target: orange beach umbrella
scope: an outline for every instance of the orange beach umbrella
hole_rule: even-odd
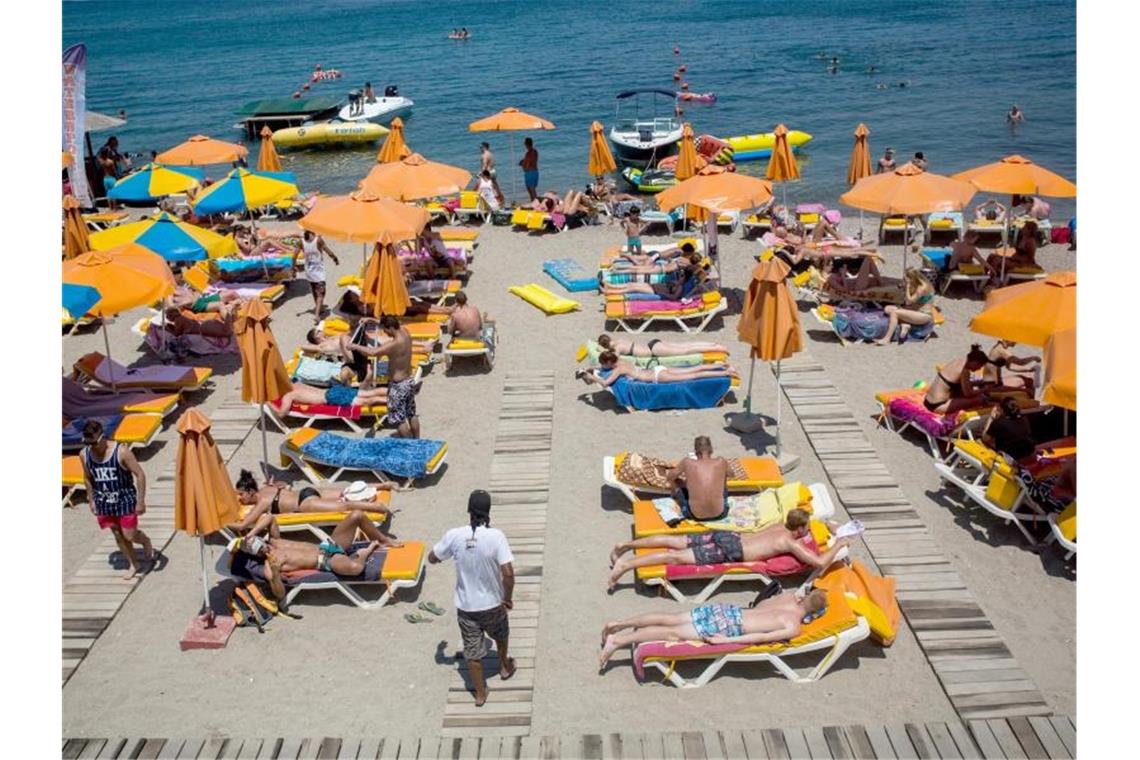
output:
[[[219,140],[202,135],[194,135],[186,141],[158,155],[155,159],[155,163],[183,166],[220,164],[233,162],[248,155],[248,149],[239,144]]]
[[[264,126],[260,132],[261,140],[259,155],[257,165],[257,170],[265,172],[278,172],[282,171],[282,167],[281,162],[272,141],[272,131],[268,126]]]
[[[977,191],[971,184],[952,178],[927,172],[907,163],[890,172],[868,176],[857,181],[852,189],[840,196],[839,200],[849,206],[884,215],[901,215],[912,216],[944,211],[957,211],[964,207]]]
[[[270,306],[257,297],[245,301],[237,311],[233,328],[242,361],[242,400],[260,405],[279,399],[293,389],[276,341],[269,324],[272,312]],[[265,413],[260,415],[263,445],[263,461],[268,469],[268,455],[265,424]]]
[[[180,416],[177,425],[179,440],[176,458],[175,529],[199,537],[205,610],[207,619],[212,622],[213,616],[209,601],[208,569],[204,538],[239,519],[238,499],[212,435],[210,420],[195,407],[191,407]]]
[[[987,294],[985,308],[971,320],[969,329],[988,336],[1041,347],[1056,333],[1076,328],[1077,273],[1070,271],[1049,274],[1044,280],[1032,281],[994,290]]]
[[[657,197],[658,206],[665,211],[687,204],[697,206],[719,213],[737,212],[758,207],[771,200],[771,184],[765,180],[738,173],[716,173],[712,174],[699,174],[662,191]]]
[[[779,123],[773,132],[775,140],[766,171],[766,178],[771,181],[783,183],[783,195],[784,205],[787,205],[786,182],[800,178],[800,170],[787,140],[788,131],[785,125]]]
[[[73,159],[72,154],[66,151],[62,151],[62,169],[65,169],[73,163]]]
[[[953,178],[960,181],[969,182],[983,192],[1068,198],[1077,196],[1076,185],[1057,174],[1019,155],[1010,155],[996,162],[955,174]]]
[[[395,117],[390,124],[389,131],[377,156],[377,161],[382,164],[395,162],[409,156],[412,152],[405,142],[404,133],[404,123],[400,117]]]
[[[65,195],[62,201],[63,215],[63,229],[64,257],[70,259],[91,249],[89,239],[88,228],[81,214],[79,201],[71,195]]]
[[[407,204],[363,190],[359,190],[348,195],[319,197],[314,206],[298,223],[302,228],[344,242],[359,242],[370,244],[375,242],[392,243],[417,237],[430,220],[430,213],[425,209]],[[367,244],[363,252],[367,256]]]
[[[675,171],[676,179],[680,182],[695,176],[700,168],[692,128],[689,123],[684,123],[682,131],[682,136]]]
[[[457,194],[471,181],[471,174],[465,169],[427,160],[421,154],[412,154],[398,160],[373,166],[359,186],[366,192],[395,199],[399,201],[412,201]]]
[[[402,316],[410,305],[403,267],[396,254],[393,243],[377,243],[368,264],[363,280],[361,297],[366,305],[371,305],[374,316],[389,315]]]
[[[532,115],[513,107],[507,107],[496,113],[470,123],[469,131],[473,132],[496,131],[514,131],[551,130],[555,129],[555,125],[551,122],[538,116]],[[516,167],[512,173],[512,197],[515,193],[515,183],[518,171],[517,164],[514,160],[515,148],[512,144],[512,164]]]
[[[1043,354],[1045,369],[1045,383],[1042,398],[1045,402],[1073,411],[1077,410],[1077,328],[1072,328],[1055,332],[1045,343]]]
[[[588,165],[588,171],[591,176],[598,177],[617,170],[616,163],[604,134],[603,124],[595,120],[591,126],[591,136]]]
[[[847,175],[847,183],[852,186],[865,177],[871,176],[873,172],[871,162],[870,149],[868,139],[870,130],[861,122],[854,131],[854,142]]]

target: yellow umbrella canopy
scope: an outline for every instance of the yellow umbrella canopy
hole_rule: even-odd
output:
[[[368,264],[362,286],[362,299],[366,305],[371,305],[374,316],[389,315],[402,316],[410,305],[403,268],[395,252],[394,245],[377,243]]]
[[[391,121],[388,133],[376,159],[380,163],[390,163],[398,161],[412,154],[404,139],[404,124],[400,116]]]
[[[987,295],[985,308],[970,321],[971,330],[988,336],[1041,347],[1057,332],[1076,328],[1076,272],[1060,272],[1050,274],[1043,280],[1033,281],[994,290]]]
[[[242,360],[242,401],[261,404],[276,400],[292,389],[276,340],[269,326],[271,307],[259,298],[251,298],[243,303],[236,314],[233,328]]]
[[[1042,398],[1047,403],[1074,411],[1077,409],[1077,332],[1076,327],[1056,332],[1047,340],[1044,347],[1045,381]]]
[[[427,160],[421,154],[412,154],[397,161],[374,165],[360,185],[362,190],[380,196],[384,196],[401,201],[411,201],[457,194],[471,181],[471,174],[465,169]]]
[[[248,149],[239,144],[219,140],[202,135],[194,135],[185,142],[157,155],[155,163],[179,166],[204,165],[228,163],[247,156]]]
[[[682,131],[682,136],[675,171],[677,181],[684,181],[696,175],[699,168],[697,155],[692,127],[689,123],[684,123]]]
[[[259,155],[257,165],[258,171],[278,172],[282,171],[282,165],[272,140],[272,131],[268,126],[264,126],[260,132],[261,140]]]
[[[1011,155],[993,163],[985,165],[953,175],[954,179],[970,183],[982,191],[1015,195],[1032,195],[1069,198],[1077,196],[1077,188],[1073,183],[1045,168],[1020,155]]]
[[[787,139],[788,131],[785,125],[779,123],[773,132],[775,141],[766,172],[766,179],[783,182],[800,178],[799,168]]]
[[[68,195],[63,198],[62,204],[63,212],[63,231],[64,257],[70,259],[91,249],[87,226],[82,217],[79,201],[72,196]]]
[[[195,407],[191,407],[180,416],[177,425],[179,440],[176,461],[175,529],[193,536],[207,536],[240,519],[238,499],[211,433],[211,421]]]
[[[737,173],[720,173],[716,174],[699,174],[658,193],[657,203],[662,210],[667,211],[685,204],[698,206],[718,213],[740,211],[759,207],[771,200],[771,184],[765,180]]]
[[[430,220],[430,213],[425,209],[405,204],[387,197],[381,197],[364,189],[344,196],[331,196],[318,198],[314,206],[298,223],[300,227],[343,242],[392,243],[417,237]]]
[[[591,126],[591,136],[588,167],[589,175],[598,177],[617,170],[616,164],[605,136],[603,126],[599,121],[594,121]]]
[[[738,338],[752,347],[752,357],[766,361],[775,361],[788,358],[803,349],[802,336],[796,304],[785,282],[790,268],[780,259],[774,257],[761,263],[754,269],[738,327]]]
[[[871,161],[870,149],[868,139],[870,130],[861,122],[854,131],[854,142],[847,175],[847,183],[852,186],[864,177],[871,176],[873,172]]]

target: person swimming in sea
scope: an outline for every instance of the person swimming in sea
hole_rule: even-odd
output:
[[[1022,123],[1024,120],[1024,114],[1017,104],[1012,104],[1006,116],[1006,121],[1012,125]]]

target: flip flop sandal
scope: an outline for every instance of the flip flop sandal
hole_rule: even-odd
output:
[[[408,613],[404,615],[404,619],[408,622],[413,624],[420,623],[430,623],[432,619],[418,613]]]
[[[430,613],[437,616],[441,616],[446,612],[441,608],[429,600],[421,603],[418,606],[419,609]]]

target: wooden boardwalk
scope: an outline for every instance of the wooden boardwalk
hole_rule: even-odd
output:
[[[1050,708],[1036,684],[1020,666],[966,584],[928,532],[927,528],[864,434],[860,425],[821,365],[804,352],[782,363],[781,385],[847,513],[865,524],[863,539],[881,572],[897,578],[899,605],[950,700],[963,720],[1051,714]]]
[[[198,760],[249,758],[301,760],[474,760],[486,759],[553,760],[561,758],[648,760],[671,758],[681,760],[824,760],[890,758],[1076,758],[1076,728],[1068,717],[1017,717],[969,722],[828,726],[820,728],[775,728],[740,731],[713,731],[654,734],[621,733],[550,736],[475,736],[344,738],[314,736],[306,738],[164,738],[64,739],[62,753],[63,759],[155,760],[159,758]]]
[[[484,663],[489,679],[489,699],[482,708],[475,707],[464,663],[455,671],[450,681],[441,734],[445,736],[525,736],[530,734],[549,483],[553,418],[554,380],[552,372],[508,373],[504,385],[498,430],[495,439],[488,490],[492,495],[491,524],[505,532],[513,551],[516,582],[510,621],[509,655],[516,660],[517,672],[511,680],[504,682],[497,677],[498,660],[489,658]]]
[[[63,659],[62,682],[66,683],[131,593],[146,576],[140,575],[130,581],[122,580],[127,562],[120,556],[114,537],[107,531],[102,537],[96,549],[75,574],[64,583],[62,611],[62,651]],[[156,550],[164,550],[174,536],[173,520],[177,434],[160,456],[168,461],[156,477],[154,464],[148,462],[145,466],[148,471],[147,512],[139,518],[139,526],[151,539]],[[251,405],[238,402],[223,404],[212,417],[212,432],[223,459],[228,461],[245,439],[257,421],[257,410]],[[116,564],[111,563],[112,555]]]

